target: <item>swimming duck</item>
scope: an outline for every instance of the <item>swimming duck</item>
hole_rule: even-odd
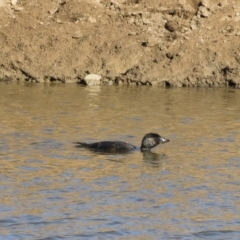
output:
[[[135,146],[128,143],[123,142],[119,141],[103,141],[101,142],[90,143],[80,142],[75,142],[73,143],[77,144],[77,147],[84,147],[94,151],[109,152],[118,152],[131,151],[137,149]],[[155,133],[148,133],[143,137],[140,149],[142,150],[140,151],[148,151],[152,148],[160,144],[166,143],[170,141],[169,140],[162,137],[159,134]]]

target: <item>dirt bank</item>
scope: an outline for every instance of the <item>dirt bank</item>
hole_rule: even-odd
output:
[[[79,82],[90,72],[101,76],[100,84],[131,84],[177,86],[230,86],[240,88],[240,7],[239,0],[177,0],[162,1],[154,0],[69,0],[23,0],[19,1],[15,0],[8,1],[0,0],[0,81],[31,81],[42,82],[46,81]]]

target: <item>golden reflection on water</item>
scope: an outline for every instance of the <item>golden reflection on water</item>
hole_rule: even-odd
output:
[[[26,232],[35,237],[47,237],[58,232],[58,236],[76,237],[91,234],[96,237],[101,232],[105,237],[118,236],[159,237],[189,236],[201,234],[205,231],[214,230],[217,236],[223,230],[228,230],[229,234],[240,233],[239,224],[240,199],[239,174],[240,164],[239,129],[240,91],[231,89],[169,89],[146,87],[96,86],[86,87],[73,85],[23,84],[6,84],[0,83],[0,112],[1,120],[0,159],[1,163],[0,178],[0,218],[5,225],[0,230],[0,237],[15,234],[20,238]],[[121,140],[140,146],[141,138],[148,132],[156,132],[170,139],[170,143],[159,146],[149,153],[136,152],[120,155],[99,154],[75,147],[71,142],[78,141]],[[7,224],[9,219],[16,223],[15,227]]]

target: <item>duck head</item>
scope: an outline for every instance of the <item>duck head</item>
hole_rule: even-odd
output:
[[[142,140],[141,146],[141,150],[149,150],[154,147],[160,144],[166,143],[170,141],[170,140],[164,138],[159,135],[160,134],[154,133],[149,133],[145,135]]]

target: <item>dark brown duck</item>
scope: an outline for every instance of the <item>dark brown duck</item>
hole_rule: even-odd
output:
[[[78,147],[82,147],[87,148],[94,151],[107,152],[118,152],[131,151],[137,149],[135,146],[128,143],[123,142],[119,141],[102,141],[100,142],[91,143],[79,142],[73,142],[78,145],[76,146]],[[143,137],[140,149],[142,150],[140,151],[148,151],[158,145],[164,143],[169,142],[169,140],[162,137],[159,134],[155,133],[148,133]]]

